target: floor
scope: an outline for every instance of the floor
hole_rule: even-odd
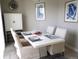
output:
[[[66,48],[65,51],[65,55],[63,56],[58,55],[50,56],[51,55],[41,58],[42,59],[79,59],[77,57],[77,53],[68,48]],[[16,52],[13,44],[10,44],[6,46],[5,52],[4,59],[18,59],[18,58],[16,54]]]

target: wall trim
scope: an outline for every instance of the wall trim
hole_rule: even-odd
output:
[[[67,44],[66,43],[66,47],[67,47],[73,50],[73,51],[78,52],[78,49],[71,46]]]

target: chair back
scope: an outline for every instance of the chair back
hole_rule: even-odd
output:
[[[19,36],[17,35],[15,31],[11,28],[10,31],[11,29],[11,33],[13,37],[15,44],[16,49],[17,48],[21,48],[22,47]]]
[[[57,27],[55,33],[55,35],[61,37],[61,38],[65,38],[67,31],[65,28],[61,28]]]
[[[52,26],[48,26],[46,32],[49,34],[54,34],[55,29],[56,28]]]

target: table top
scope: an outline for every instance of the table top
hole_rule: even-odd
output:
[[[42,34],[43,35],[38,35],[32,34],[33,32],[34,31],[30,32],[21,32],[21,33],[24,37],[34,48],[38,48],[51,45],[56,44],[61,42],[65,42],[65,40],[64,39],[59,37],[50,39],[51,38],[49,38]],[[51,35],[54,36],[56,35]]]

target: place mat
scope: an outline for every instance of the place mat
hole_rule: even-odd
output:
[[[60,38],[60,37],[53,35],[46,35],[44,36],[50,38],[48,39],[53,39]]]
[[[36,36],[33,36],[31,37],[28,38],[33,42],[40,41],[42,40],[40,38]]]

